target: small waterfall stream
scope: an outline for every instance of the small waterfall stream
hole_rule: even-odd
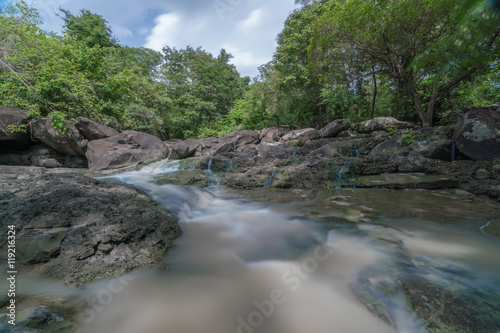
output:
[[[158,202],[178,215],[183,232],[174,249],[169,252],[167,259],[175,269],[167,274],[150,272],[135,279],[109,306],[104,314],[86,326],[83,332],[102,333],[170,332],[175,333],[322,333],[397,332],[420,333],[426,332],[421,323],[406,307],[407,301],[397,282],[387,277],[369,277],[366,281],[361,278],[368,267],[391,267],[397,259],[381,243],[372,241],[381,237],[396,239],[407,245],[410,252],[415,254],[419,260],[449,267],[456,264],[448,256],[466,256],[475,251],[463,242],[454,244],[453,239],[441,241],[419,231],[403,232],[398,229],[381,229],[375,225],[359,225],[359,233],[355,234],[349,228],[326,231],[318,222],[302,218],[293,209],[247,202],[242,198],[227,195],[223,187],[216,182],[209,189],[153,184],[154,177],[179,170],[179,161],[160,161],[137,170],[100,178],[125,183],[142,189]],[[368,310],[353,293],[353,285],[365,286],[366,292],[385,301],[394,326],[388,325]],[[428,277],[440,281],[455,278],[450,268],[442,271],[428,269]],[[429,256],[433,249],[438,249],[441,257],[436,260]],[[337,174],[342,181],[346,166],[339,166]],[[209,159],[205,173],[211,174],[213,161]],[[393,286],[392,297],[385,294],[386,286]],[[270,185],[276,170],[266,178],[266,185]],[[366,233],[374,235],[367,239]],[[460,271],[467,269],[460,265]]]

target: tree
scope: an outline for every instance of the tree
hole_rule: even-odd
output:
[[[431,126],[433,121],[435,105],[439,97],[454,89],[459,83],[498,58],[498,45],[497,38],[500,31],[497,14],[487,9],[486,2],[480,2],[477,6],[465,8],[463,3],[457,0],[384,0],[380,1],[362,0],[332,0],[327,3],[328,9],[316,22],[315,38],[309,49],[309,57],[322,57],[322,68],[328,68],[335,65],[345,69],[346,78],[364,77],[377,73],[385,75],[391,80],[394,87],[404,92],[412,101],[423,126]],[[463,10],[467,13],[464,20]]]
[[[163,48],[164,62],[159,68],[158,79],[163,83],[169,97],[173,104],[173,112],[166,121],[170,124],[168,128],[169,136],[179,137],[198,136],[204,127],[210,127],[213,123],[222,119],[229,111],[235,100],[241,98],[245,90],[244,79],[241,79],[235,67],[228,62],[233,57],[224,50],[216,57],[200,48],[194,49],[189,46],[185,49],[178,50],[167,47]]]
[[[87,47],[91,48],[97,45],[101,47],[109,47],[117,45],[117,41],[112,35],[111,28],[107,25],[107,21],[99,15],[91,12],[85,9],[80,10],[80,15],[78,16],[73,15],[70,11],[60,8],[60,10],[64,15],[64,17],[60,17],[64,20],[64,33],[69,36],[73,37],[77,40],[82,42],[87,45]]]

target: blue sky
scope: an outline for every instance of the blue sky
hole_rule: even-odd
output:
[[[44,29],[61,32],[62,21],[56,14],[59,7],[70,10],[75,15],[82,9],[87,9],[104,17],[107,21],[121,44],[137,47],[143,46],[158,50],[166,45],[178,48],[184,48],[188,45],[195,47],[199,46],[215,55],[223,48],[234,56],[233,62],[242,75],[253,77],[258,74],[257,67],[271,60],[276,47],[276,37],[283,27],[283,23],[291,11],[297,8],[293,0],[277,0],[271,1],[259,0],[142,0],[34,0],[33,5],[38,8],[45,23]]]

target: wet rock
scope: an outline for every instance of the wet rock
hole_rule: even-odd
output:
[[[416,126],[414,124],[407,122],[400,121],[392,117],[378,117],[373,119],[361,122],[362,123],[357,124],[357,128],[359,133],[371,133],[377,131],[387,131],[387,128],[390,127],[400,130],[405,129],[412,129]]]
[[[397,173],[392,174],[384,174],[373,176],[367,176],[357,177],[355,180],[356,187],[363,188],[377,188],[400,189],[441,189],[456,188],[459,184],[457,180],[453,177],[437,175],[426,175],[422,173]]]
[[[153,162],[167,157],[169,149],[160,139],[149,134],[133,131],[127,131],[108,138],[91,141],[88,145],[86,156],[89,163],[89,169],[93,172],[104,170],[110,170],[136,166],[142,164]]]
[[[343,131],[348,131],[351,126],[351,121],[348,119],[339,119],[330,123],[323,128],[319,130],[321,137],[326,138],[330,138],[335,137],[340,133]]]
[[[209,179],[205,173],[200,170],[191,169],[187,169],[180,172],[170,173],[156,178],[154,182],[159,185],[166,184],[184,185],[205,187],[209,185]]]
[[[33,138],[47,145],[62,154],[69,155],[76,155],[85,156],[85,148],[88,142],[80,133],[73,124],[65,121],[66,129],[62,132],[57,132],[52,126],[52,119],[48,118],[40,118],[32,121],[29,127]]]
[[[76,129],[89,141],[101,139],[113,136],[119,134],[119,132],[112,128],[108,126],[102,125],[87,118],[83,117],[77,117],[75,125]]]
[[[102,182],[76,173],[52,173],[45,169],[26,167],[21,170],[0,166],[0,223],[3,229],[7,224],[16,225],[18,238],[17,251],[24,265],[37,265],[39,271],[48,276],[55,277],[68,284],[79,285],[101,278],[117,276],[133,269],[151,266],[160,261],[165,253],[172,245],[173,240],[181,233],[176,218],[160,207],[146,195],[135,189],[121,185]],[[4,252],[6,244],[6,239],[0,243],[0,247]]]
[[[468,111],[457,124],[453,135],[453,139],[458,150],[464,157],[477,161],[482,160],[492,161],[497,158],[500,158],[500,111],[482,110]]]

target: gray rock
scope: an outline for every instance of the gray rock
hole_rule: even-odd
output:
[[[82,135],[89,141],[101,139],[113,136],[119,134],[119,132],[112,128],[104,125],[102,125],[87,118],[83,117],[78,117],[75,126]]]
[[[258,132],[261,142],[265,142],[270,143],[275,142],[279,142],[281,137],[285,134],[285,130],[283,128],[279,127],[272,127],[270,128],[265,128]]]
[[[287,142],[299,140],[305,143],[306,141],[310,140],[314,140],[319,139],[320,135],[319,131],[313,128],[307,128],[305,129],[301,129],[295,130],[288,132],[282,137],[280,141],[283,142]]]
[[[399,130],[406,129],[412,129],[416,126],[414,124],[407,122],[403,122],[396,119],[392,117],[378,117],[373,119],[362,122],[357,125],[359,133],[371,133],[377,131],[387,131],[387,127],[392,127]]]
[[[432,140],[428,140],[418,141],[410,145],[410,149],[427,158],[436,159],[446,161],[451,161],[451,152],[452,144],[451,140],[445,139],[440,139],[436,141]]]
[[[240,146],[248,145],[252,144],[256,144],[260,141],[259,137],[259,133],[252,131],[237,131],[228,133],[227,135],[219,139],[218,143],[212,146],[211,155],[216,155],[220,153],[231,152],[236,150]]]
[[[186,158],[191,157],[200,146],[202,144],[198,140],[189,138],[184,141],[180,140],[176,142],[169,141],[165,142],[170,149],[170,159],[174,160],[178,159],[182,159]]]
[[[484,169],[480,168],[475,172],[474,179],[479,180],[484,180],[490,178],[491,174],[491,173]]]
[[[481,109],[467,112],[457,124],[453,135],[453,139],[457,148],[462,155],[469,159],[478,161],[483,160],[492,161],[497,158],[500,158],[500,111],[483,110]]]
[[[37,140],[49,146],[60,153],[68,155],[76,155],[85,156],[85,152],[84,148],[86,142],[83,137],[73,124],[66,121],[65,123],[66,127],[64,133],[58,132],[52,127],[52,119],[48,118],[40,118],[32,121],[29,126],[32,136]]]
[[[343,131],[348,131],[351,126],[351,121],[348,119],[339,119],[330,123],[323,128],[319,130],[321,137],[326,138],[336,137],[337,135]]]
[[[133,131],[127,131],[120,134],[107,138],[89,142],[86,155],[89,163],[89,169],[94,172],[96,171],[117,169],[129,167],[133,167],[166,158],[168,154],[169,149],[160,139],[149,134]]]
[[[17,250],[20,259],[24,265],[37,265],[39,271],[46,275],[59,279],[67,284],[78,285],[97,279],[120,275],[135,268],[144,268],[159,262],[176,237],[181,233],[175,217],[159,206],[149,197],[138,190],[123,185],[107,183],[76,173],[54,173],[41,168],[0,166],[0,227],[5,229],[7,225],[17,225],[16,233],[18,237]],[[6,238],[0,242],[0,251],[6,251]]]
[[[24,125],[28,124],[28,123],[31,118],[26,110],[11,108],[0,106],[0,141],[13,141],[24,140],[29,137],[26,133],[18,132],[13,132],[8,128],[12,125],[15,126]]]

